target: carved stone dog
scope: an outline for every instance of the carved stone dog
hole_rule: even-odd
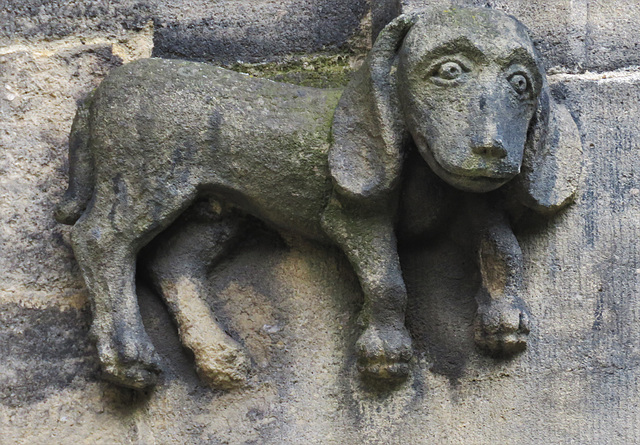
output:
[[[335,245],[345,253],[360,280],[365,299],[362,317],[366,326],[357,343],[358,367],[365,376],[381,379],[406,378],[412,353],[411,339],[405,327],[406,291],[397,251],[397,238],[413,239],[427,233],[443,211],[442,197],[450,193],[469,212],[470,230],[476,240],[483,288],[479,291],[476,342],[491,354],[509,354],[523,350],[530,327],[521,294],[522,254],[504,209],[507,199],[543,213],[553,213],[570,202],[574,193],[581,146],[576,126],[566,109],[551,99],[543,67],[524,26],[503,12],[486,9],[435,9],[397,18],[382,31],[365,62],[343,92],[300,87],[250,77],[201,63],[154,59],[140,60],[114,70],[79,108],[70,137],[70,182],[56,216],[59,221],[73,225],[72,245],[89,290],[94,318],[92,327],[105,377],[123,385],[140,389],[155,383],[159,369],[153,347],[144,329],[137,302],[134,279],[138,252],[178,219],[175,230],[164,234],[155,258],[150,261],[152,276],[176,317],[183,341],[193,349],[201,373],[214,384],[227,387],[242,382],[249,363],[240,345],[223,333],[202,301],[206,269],[222,257],[242,231],[242,223],[249,214],[276,228]],[[209,212],[193,211],[206,202]]]

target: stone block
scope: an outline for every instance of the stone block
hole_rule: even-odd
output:
[[[119,0],[114,2],[102,0],[79,0],[68,2],[53,0],[28,0],[17,2],[0,2],[0,44],[13,42],[17,39],[30,40],[63,38],[71,35],[87,37],[104,34],[119,36],[127,31],[140,30],[151,20],[156,28],[154,56],[162,57],[209,60],[225,64],[239,62],[260,62],[280,59],[285,55],[314,52],[360,52],[370,44],[370,27],[369,2],[365,0],[322,0],[310,2],[305,0],[222,0],[213,2],[204,0],[185,2],[175,0],[145,1]]]
[[[51,166],[45,187],[40,175],[24,173],[20,189],[2,210],[4,229],[20,222],[27,234],[40,230],[42,238],[26,256],[20,231],[4,238],[4,249],[17,242],[2,270],[13,271],[21,258],[32,265],[18,279],[41,276],[48,299],[24,301],[3,294],[0,340],[3,355],[0,412],[2,436],[10,443],[60,442],[125,443],[259,443],[272,444],[411,443],[474,444],[497,443],[636,443],[640,438],[635,420],[640,368],[640,307],[637,297],[640,268],[640,185],[637,135],[639,131],[640,76],[634,70],[604,78],[600,75],[557,75],[550,78],[556,98],[567,105],[579,124],[584,146],[584,166],[577,202],[549,223],[542,225],[524,218],[516,230],[526,258],[525,290],[534,322],[528,350],[509,361],[494,361],[474,349],[472,326],[478,275],[469,256],[450,240],[442,239],[403,250],[403,268],[410,291],[408,322],[417,353],[409,381],[391,391],[374,392],[359,380],[354,368],[354,342],[360,331],[356,318],[362,299],[357,281],[346,260],[332,249],[293,238],[284,241],[269,232],[253,232],[211,277],[211,304],[228,331],[249,349],[254,369],[248,388],[222,392],[210,391],[195,374],[192,359],[183,351],[163,303],[140,282],[139,291],[145,324],[161,356],[166,378],[153,393],[134,393],[98,380],[95,352],[86,338],[89,317],[81,287],[74,307],[63,295],[67,286],[79,286],[63,228],[40,228],[62,190],[65,129],[61,129],[55,145],[38,139],[27,127],[59,126],[70,120],[75,98],[96,79],[85,76],[83,85],[60,87],[59,92],[70,104],[55,125],[36,112],[62,106],[54,96],[42,97],[24,110],[28,119],[3,120],[14,139],[5,138],[2,145],[23,147],[3,172]],[[96,62],[90,50],[82,65],[110,66],[108,51]],[[45,205],[20,203],[40,194]],[[34,72],[29,72],[34,81],[44,81]],[[28,58],[19,65],[35,66]],[[23,290],[23,300],[32,296]]]
[[[74,0],[70,1],[50,0],[23,0],[19,1],[3,0],[0,4],[0,44],[13,43],[18,39],[32,40],[37,39],[56,39],[74,35],[79,35],[87,37],[103,34],[121,35],[128,30],[141,29],[150,20],[154,17],[155,5],[150,2],[142,2],[131,0]]]
[[[150,29],[144,29],[139,32],[131,32],[113,40],[97,38],[83,43],[73,38],[31,46],[17,45],[0,48],[0,145],[2,152],[0,159],[0,251],[0,268],[3,272],[0,288],[0,297],[5,301],[21,302],[30,307],[51,303],[51,296],[55,295],[64,306],[84,304],[84,297],[78,297],[82,282],[67,239],[68,232],[60,227],[53,219],[52,212],[57,199],[52,197],[63,192],[67,166],[68,135],[78,102],[112,69],[131,59],[150,56],[152,44]]]
[[[369,8],[367,0],[322,0],[310,2],[303,0],[269,1],[245,1],[227,0],[219,2],[197,1],[184,8],[184,2],[168,2],[159,8],[156,34],[154,56],[208,60],[226,64],[238,61],[249,62],[259,62],[281,58],[283,55],[310,52],[362,51],[362,47],[368,45],[370,34],[368,15]]]

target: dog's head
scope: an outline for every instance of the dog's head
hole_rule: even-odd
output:
[[[466,191],[489,192],[511,181],[524,204],[542,211],[554,211],[568,203],[575,191],[576,159],[580,151],[580,142],[575,124],[565,107],[555,103],[550,97],[542,63],[524,26],[512,17],[496,10],[474,9],[433,9],[397,18],[382,31],[362,68],[347,87],[336,112],[333,128],[334,141],[330,154],[330,168],[337,190],[345,196],[359,199],[381,197],[394,190],[399,181],[404,147],[410,138],[434,172],[452,186]]]

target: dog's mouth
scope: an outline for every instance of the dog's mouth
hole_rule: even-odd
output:
[[[488,166],[479,167],[477,166],[469,169],[465,168],[446,169],[442,166],[438,165],[441,170],[438,174],[444,181],[461,190],[466,191],[484,193],[500,188],[518,174],[520,170],[519,165],[514,169],[504,165],[499,162],[494,163],[492,161]]]
[[[512,167],[502,160],[491,159],[475,161],[471,167],[463,166],[462,167],[452,166],[448,168],[436,161],[437,168],[431,167],[443,180],[456,188],[465,191],[478,192],[482,193],[494,190],[502,186],[518,174],[520,170],[519,166]]]
[[[459,165],[443,162],[430,153],[432,162],[438,165],[441,170],[452,176],[469,179],[485,179],[506,182],[515,176],[520,173],[520,164],[509,160],[505,157],[500,158],[493,156],[481,154],[468,154],[465,158]]]
[[[447,168],[441,165],[442,168],[452,175],[468,178],[477,178],[492,179],[504,181],[511,179],[520,172],[519,166],[512,166],[500,161],[483,161],[481,165],[477,165],[471,168],[459,167],[451,167]]]
[[[513,178],[512,174],[508,176],[502,175],[490,174],[479,172],[472,175],[465,175],[452,173],[441,168],[439,172],[436,169],[436,174],[448,184],[460,190],[479,193],[485,193],[499,188]]]
[[[451,156],[448,162],[436,155],[426,142],[426,138],[414,138],[416,145],[429,166],[440,178],[454,187],[462,190],[476,192],[487,192],[498,188],[520,173],[520,164],[508,156],[508,151],[500,147],[480,147],[467,151],[468,149],[458,151],[464,154],[458,163],[455,156]],[[444,150],[435,150],[439,152]]]

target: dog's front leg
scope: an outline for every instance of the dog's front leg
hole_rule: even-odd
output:
[[[482,285],[476,297],[478,305],[475,330],[475,338],[477,345],[492,355],[504,356],[525,350],[529,326],[529,315],[522,297],[523,256],[518,242],[512,230],[506,214],[499,206],[489,205],[478,196],[476,203],[470,206],[476,225],[478,262],[482,279]]]
[[[408,363],[412,356],[411,340],[405,326],[405,314],[407,295],[397,251],[397,244],[393,222],[393,212],[386,208],[365,208],[353,204],[345,205],[334,196],[325,211],[323,218],[323,226],[326,232],[347,256],[359,279],[364,293],[364,304],[361,318],[366,328],[357,341],[358,368],[364,376],[383,380],[396,380],[405,378],[409,371]]]

